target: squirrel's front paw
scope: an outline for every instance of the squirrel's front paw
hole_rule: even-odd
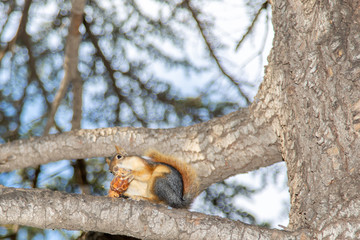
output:
[[[127,178],[123,178],[120,176],[115,176],[111,183],[110,182],[110,187],[111,191],[112,191],[120,195],[122,195],[128,188],[132,179]]]
[[[110,189],[120,195],[122,195],[128,188],[131,182],[134,178],[135,177],[131,174],[131,170],[123,169],[119,169],[115,172],[116,174],[116,176],[115,176],[110,184]]]

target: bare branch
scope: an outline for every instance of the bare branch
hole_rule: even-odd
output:
[[[64,77],[61,82],[57,93],[56,94],[49,113],[47,123],[44,129],[44,134],[47,135],[54,122],[54,118],[61,101],[64,97],[66,93],[69,83],[75,79],[80,78],[79,73],[77,68],[78,64],[78,51],[81,40],[80,32],[79,31],[79,27],[82,22],[83,18],[83,13],[86,0],[73,0],[72,3],[71,18],[71,22],[69,27],[65,50],[64,67]]]
[[[119,72],[120,73],[124,76],[126,76],[136,81],[140,84],[142,84],[141,80],[134,74],[131,74],[131,65],[129,71],[125,72],[119,70],[115,71],[111,66],[111,64],[106,58],[98,43],[98,40],[95,35],[91,32],[90,28],[90,24],[84,19],[84,24],[86,31],[88,34],[91,42],[94,46],[96,50],[96,54],[99,56],[103,63],[110,77],[112,87],[119,100],[119,105],[118,103],[115,111],[117,120],[119,118],[120,112],[120,103],[125,102],[129,107],[136,119],[141,122],[142,126],[146,126],[147,125],[146,121],[138,115],[138,114],[134,109],[133,105],[130,100],[122,95],[116,84],[115,72]]]
[[[235,49],[235,51],[238,50],[238,49],[247,36],[248,36],[253,29],[257,20],[259,16],[262,11],[262,10],[266,9],[268,5],[268,1],[265,1],[260,8],[256,14],[253,20],[247,30],[247,31],[242,37],[239,41]]]
[[[9,22],[10,18],[9,16],[11,15],[14,10],[16,5],[15,1],[11,1],[9,4],[9,8],[6,14],[7,17],[5,21],[1,27],[0,25],[0,39],[4,39],[3,38],[4,31],[3,31]]]
[[[114,145],[120,145],[130,154],[142,154],[149,148],[154,148],[162,152],[173,155],[192,163],[201,179],[201,188],[205,188],[214,182],[220,181],[237,173],[243,173],[273,164],[282,160],[278,147],[277,137],[271,126],[264,122],[263,118],[251,119],[248,109],[243,109],[220,118],[216,118],[207,122],[187,127],[168,129],[122,128],[118,127],[88,130],[80,130],[25,140],[20,140],[0,145],[0,172],[9,171],[30,166],[34,166],[62,159],[72,159],[110,156],[115,152]]]
[[[30,79],[28,82],[35,80],[37,83],[38,81],[38,85],[43,94],[43,98],[48,108],[51,105],[46,96],[46,91],[44,87],[44,85],[40,79],[40,78],[37,72],[36,65],[36,59],[33,54],[32,47],[31,37],[25,32],[23,39],[24,41],[25,47],[27,48],[29,56],[29,63]]]
[[[32,0],[26,0],[24,4],[24,7],[17,32],[13,38],[8,42],[5,48],[0,51],[0,62],[1,62],[6,52],[7,52],[12,49],[16,42],[19,37],[25,32],[26,26],[28,19],[28,14]]]
[[[208,239],[311,239],[309,230],[304,231],[290,232],[253,226],[223,218],[177,209],[172,209],[142,201],[138,202],[127,199],[111,199],[106,197],[64,193],[41,189],[21,189],[0,187],[0,224],[20,224],[39,228],[76,230],[104,232],[112,234],[118,234],[131,236],[143,239],[204,239],[204,235]]]
[[[227,72],[220,62],[219,58],[217,56],[213,47],[205,33],[203,24],[202,23],[198,17],[198,11],[190,5],[190,0],[185,0],[184,3],[188,10],[191,12],[192,16],[196,23],[200,32],[209,51],[211,56],[214,60],[219,69],[224,76],[229,79],[231,83],[235,86],[239,93],[245,100],[247,105],[249,105],[250,101],[239,85],[240,81],[237,80]]]
[[[83,85],[82,80],[79,73],[78,72],[76,77],[72,79],[73,102],[73,109],[72,126],[72,130],[79,129],[81,128],[82,110],[82,93]]]

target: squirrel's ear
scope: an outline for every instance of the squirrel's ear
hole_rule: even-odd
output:
[[[122,155],[123,156],[127,156],[127,155],[126,151],[121,147],[116,145],[115,146],[117,153]]]

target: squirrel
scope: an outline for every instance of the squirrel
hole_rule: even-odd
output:
[[[109,197],[128,197],[135,200],[146,200],[155,203],[159,203],[168,205],[174,208],[185,208],[189,206],[194,198],[198,195],[199,186],[196,172],[190,165],[178,159],[168,155],[165,155],[155,150],[148,150],[143,157],[137,156],[129,156],[125,153],[122,153],[119,147],[116,145],[117,153],[111,160],[105,159],[109,166],[109,171],[115,175],[113,180],[110,185]]]

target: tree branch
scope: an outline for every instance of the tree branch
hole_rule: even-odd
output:
[[[304,231],[290,232],[264,228],[245,224],[240,222],[214,216],[210,216],[185,210],[173,209],[143,201],[138,202],[128,199],[111,199],[106,197],[64,193],[41,189],[19,189],[0,187],[0,224],[20,224],[39,228],[58,229],[62,228],[70,230],[97,231],[113,234],[127,235],[143,239],[204,239],[205,235],[209,239],[306,239],[310,239],[309,234]]]
[[[242,43],[250,33],[253,29],[257,20],[260,15],[260,14],[262,11],[262,10],[266,9],[268,5],[268,1],[265,1],[261,6],[255,16],[253,20],[247,30],[247,31],[242,37],[239,41],[235,49],[236,52]]]
[[[0,64],[3,58],[6,53],[7,52],[12,49],[16,42],[22,35],[25,31],[28,19],[28,15],[31,3],[32,3],[32,0],[26,0],[24,4],[24,8],[23,9],[22,14],[17,32],[13,38],[8,42],[5,48],[3,48],[0,52]]]
[[[203,39],[209,51],[210,55],[214,60],[219,69],[224,76],[230,80],[230,81],[236,88],[240,94],[245,100],[247,105],[251,103],[248,97],[243,91],[239,85],[240,81],[237,80],[226,71],[220,62],[219,58],[216,54],[214,49],[207,36],[206,36],[203,24],[198,17],[198,12],[200,12],[190,5],[190,0],[184,0],[184,3],[186,7],[190,12],[197,25]]]
[[[71,21],[68,32],[69,31],[66,43],[65,51],[64,66],[64,77],[61,82],[58,90],[56,94],[49,113],[48,118],[46,125],[44,129],[44,134],[47,135],[54,122],[54,118],[61,101],[64,97],[66,93],[68,85],[73,79],[80,78],[79,73],[77,68],[78,64],[78,51],[81,40],[79,29],[80,24],[82,23],[83,17],[83,13],[85,4],[85,0],[73,0],[72,3],[71,17]]]
[[[72,130],[79,129],[81,128],[82,110],[82,96],[83,90],[82,92],[83,86],[82,80],[79,73],[77,73],[77,75],[72,81],[73,101],[73,109],[72,126]]]
[[[131,71],[131,67],[128,72],[124,72],[119,70],[115,71],[111,66],[111,65],[110,61],[108,61],[100,47],[98,40],[95,35],[91,32],[90,25],[91,24],[86,21],[86,19],[84,19],[84,25],[87,33],[91,42],[95,48],[96,50],[96,54],[102,61],[109,75],[111,82],[111,84],[113,91],[117,96],[119,100],[119,105],[118,103],[115,111],[116,117],[118,120],[120,113],[120,104],[123,102],[127,104],[132,112],[132,113],[136,118],[137,120],[141,122],[142,126],[146,126],[147,124],[137,113],[134,109],[129,99],[125,97],[121,94],[121,89],[120,89],[116,86],[116,82],[115,73],[117,72],[132,79],[138,81],[136,82],[141,83],[140,79],[135,76],[135,75],[130,73]]]
[[[204,189],[214,182],[220,181],[234,174],[248,172],[283,160],[278,149],[277,137],[271,126],[264,122],[263,118],[251,119],[248,109],[242,109],[225,116],[192,126],[169,129],[125,128],[118,127],[88,130],[80,130],[24,140],[20,140],[0,145],[0,172],[9,171],[17,169],[46,163],[62,159],[70,159],[111,156],[115,151],[114,144],[121,145],[128,153],[141,155],[147,148],[154,148],[167,154],[171,154],[192,163],[201,179],[201,188]]]

